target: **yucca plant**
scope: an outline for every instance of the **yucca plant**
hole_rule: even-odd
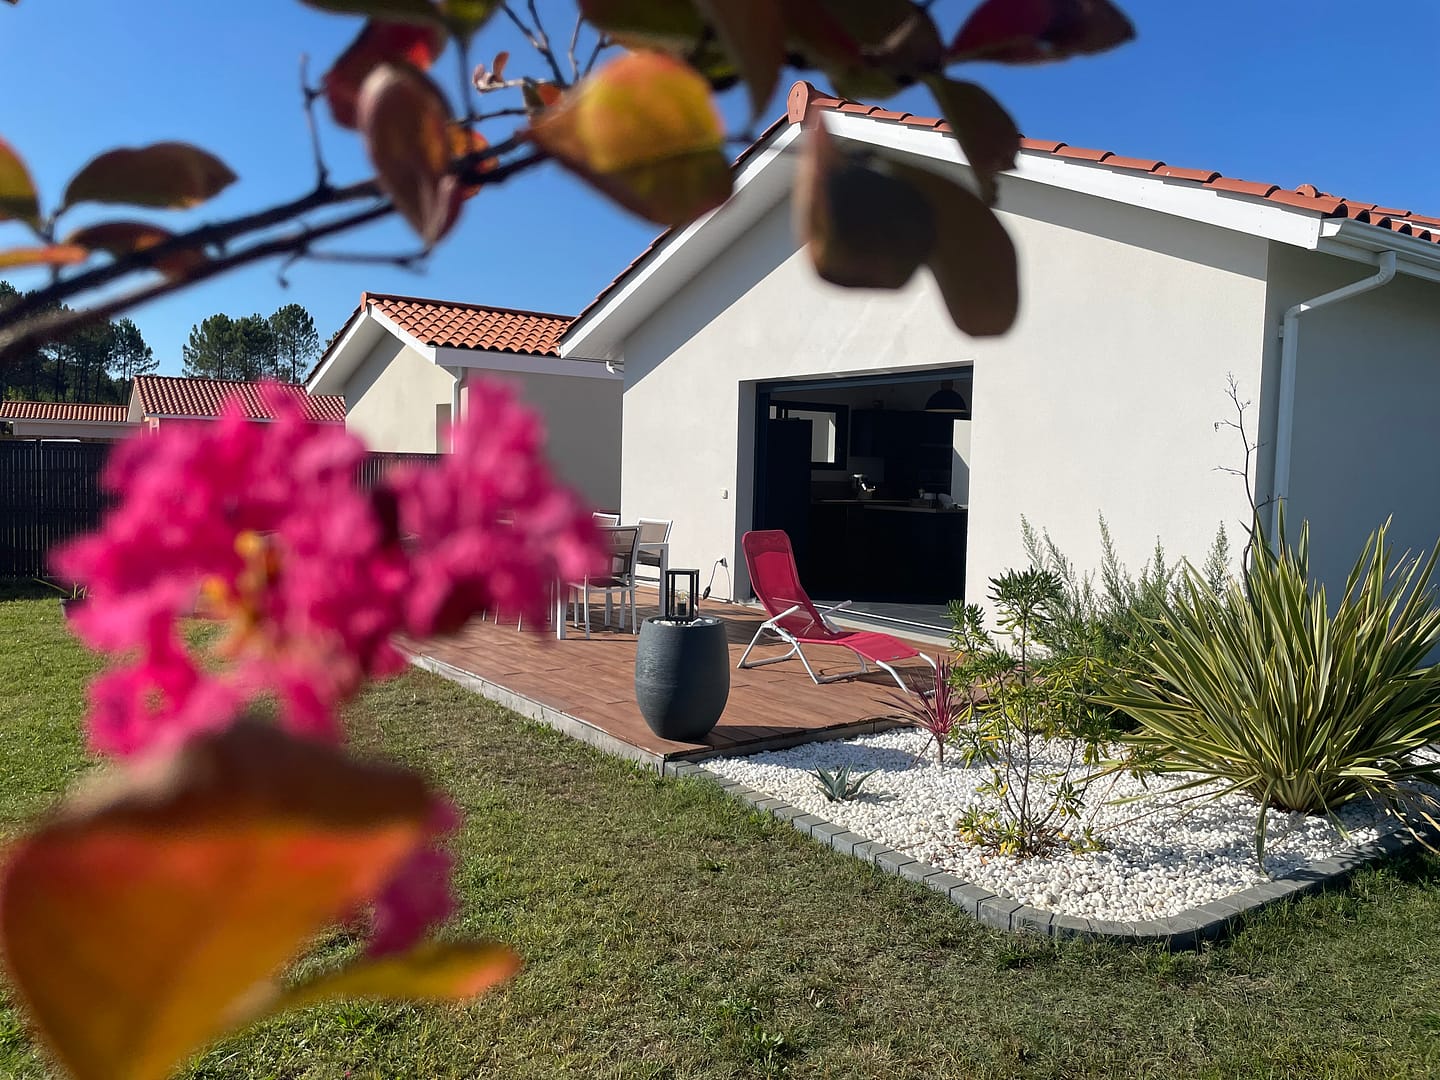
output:
[[[1422,561],[1407,554],[1392,567],[1387,524],[1371,535],[1333,606],[1324,587],[1310,581],[1308,523],[1293,550],[1285,541],[1283,519],[1275,551],[1260,544],[1242,578],[1218,594],[1192,570],[1187,571],[1170,612],[1157,620],[1157,632],[1107,702],[1137,720],[1140,729],[1125,738],[1133,755],[1128,764],[1140,763],[1161,773],[1192,772],[1199,777],[1170,789],[1177,792],[1220,780],[1218,795],[1240,792],[1257,800],[1256,855],[1263,868],[1266,809],[1330,814],[1360,796],[1372,796],[1413,829],[1415,813],[1430,821],[1434,801],[1407,782],[1440,783],[1440,771],[1416,754],[1440,738],[1440,667],[1425,665],[1440,642],[1440,618],[1431,584],[1437,553]]]
[[[820,789],[830,802],[849,801],[858,797],[866,780],[873,774],[873,770],[855,777],[851,776],[851,767],[847,765],[834,770],[819,768],[815,769],[814,773],[819,784]]]

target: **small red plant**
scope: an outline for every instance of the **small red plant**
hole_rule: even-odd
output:
[[[901,697],[895,696],[891,699],[899,708],[903,716],[916,726],[928,731],[937,748],[937,761],[943,765],[945,744],[966,709],[966,701],[952,683],[950,664],[947,659],[940,659],[934,678],[934,688]],[[930,748],[928,742],[917,757]]]

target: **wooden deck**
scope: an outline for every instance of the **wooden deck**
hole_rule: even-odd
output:
[[[637,637],[625,630],[594,630],[590,639],[574,629],[562,642],[550,631],[517,630],[514,624],[474,621],[455,637],[401,642],[417,665],[454,680],[533,719],[539,720],[614,754],[658,767],[670,759],[696,759],[732,752],[750,752],[824,738],[837,738],[893,727],[898,686],[882,671],[840,682],[816,686],[797,661],[741,671],[734,668],[764,615],[743,606],[706,602],[701,613],[718,617],[726,624],[731,656],[731,690],[724,715],[704,743],[680,743],[659,738],[646,725],[635,702],[633,681]],[[847,649],[807,647],[806,654],[821,675],[855,669],[857,660]],[[929,679],[930,667],[917,658],[896,667],[906,678]],[[641,617],[657,614],[655,595],[641,593]],[[751,656],[781,655],[784,646],[765,646]],[[936,645],[915,642],[916,647],[934,657]]]

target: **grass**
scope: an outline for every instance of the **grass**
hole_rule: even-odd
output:
[[[1360,874],[1348,890],[1308,899],[1259,918],[1230,943],[1191,955],[1014,937],[973,925],[937,896],[825,849],[697,782],[666,782],[535,726],[432,676],[413,673],[372,690],[351,710],[350,723],[358,747],[421,765],[454,793],[470,817],[459,842],[464,909],[453,930],[502,938],[524,954],[528,966],[512,986],[465,1009],[356,1004],[315,1010],[234,1037],[190,1065],[189,1078],[311,1080],[347,1077],[680,1078],[779,1077],[1418,1077],[1440,1073],[1440,860],[1418,857]],[[0,811],[8,824],[41,806],[86,764],[75,733],[83,680],[95,666],[65,635],[55,601],[0,601]],[[13,1012],[0,1008],[0,1075],[26,1079],[46,1075]],[[318,946],[313,964],[352,946],[338,938]]]

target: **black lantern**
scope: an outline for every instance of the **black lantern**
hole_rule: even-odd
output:
[[[692,622],[697,616],[697,599],[699,592],[699,569],[676,569],[666,571],[665,576],[663,602],[663,618],[669,621],[685,623]]]

